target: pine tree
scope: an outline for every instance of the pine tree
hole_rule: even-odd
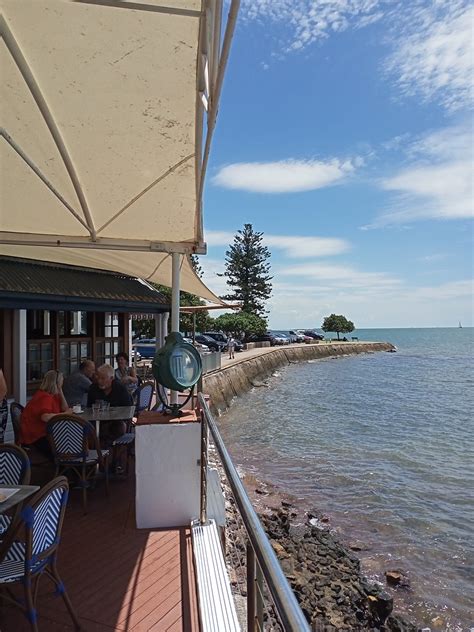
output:
[[[265,316],[265,301],[270,297],[272,289],[269,259],[271,255],[267,247],[263,245],[263,233],[255,232],[251,224],[244,224],[244,228],[235,235],[234,240],[226,254],[225,262],[226,266],[225,272],[222,276],[226,277],[227,284],[233,291],[222,298],[229,300],[241,301],[243,312]]]

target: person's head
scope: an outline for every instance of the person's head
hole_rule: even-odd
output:
[[[115,357],[119,368],[123,369],[129,366],[129,356],[124,352],[119,352]]]
[[[87,360],[82,361],[79,367],[79,369],[84,375],[90,379],[94,374],[96,369],[95,368],[95,363],[91,360],[85,359]]]
[[[114,377],[114,370],[112,366],[108,364],[104,364],[98,368],[96,373],[97,375],[97,384],[100,389],[105,391],[111,388]]]
[[[40,390],[47,392],[53,395],[58,394],[61,387],[63,383],[63,375],[60,371],[54,370],[49,370],[44,376],[40,386]]]

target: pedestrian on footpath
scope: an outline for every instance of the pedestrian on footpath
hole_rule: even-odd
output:
[[[231,335],[228,339],[228,343],[227,344],[229,355],[229,359],[234,359],[235,341],[235,340]]]

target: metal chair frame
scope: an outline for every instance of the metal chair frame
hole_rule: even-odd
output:
[[[53,454],[56,470],[55,476],[70,471],[77,475],[82,489],[82,498],[84,513],[87,513],[87,488],[91,480],[96,478],[98,467],[103,467],[105,474],[106,494],[109,494],[109,475],[108,468],[109,450],[102,450],[94,427],[90,423],[75,415],[66,413],[62,413],[54,416],[47,424],[47,434]],[[63,424],[63,434],[68,432],[65,424],[69,424],[71,432],[80,432],[76,437],[66,437],[57,438],[56,429],[59,424]],[[95,447],[91,448],[96,451],[97,457],[89,457],[89,447],[91,443]],[[63,441],[63,445],[58,445],[58,439]],[[70,451],[65,450],[68,446]]]
[[[14,440],[16,445],[20,445],[20,437],[21,419],[21,415],[25,407],[17,402],[12,402],[10,405],[10,413],[14,434]]]
[[[10,581],[6,578],[0,585],[5,587],[1,597],[23,609],[30,623],[33,632],[38,632],[36,604],[40,579],[43,574],[47,575],[55,585],[57,594],[62,597],[76,629],[82,629],[57,569],[57,557],[68,494],[68,483],[66,477],[58,477],[44,487],[24,506],[19,520],[0,546],[0,570],[5,560],[7,567],[12,563],[24,562],[23,573]],[[23,584],[25,603],[21,603],[8,588],[19,581]],[[52,502],[59,503],[59,508]]]

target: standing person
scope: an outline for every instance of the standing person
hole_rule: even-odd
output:
[[[228,338],[228,343],[227,343],[229,355],[229,359],[234,359],[235,341],[235,340],[232,335]]]
[[[115,379],[122,383],[127,389],[129,393],[133,396],[138,386],[138,378],[134,367],[129,365],[129,357],[125,352],[121,352],[115,355],[118,367],[115,371]]]
[[[5,378],[2,369],[0,369],[0,443],[4,443],[4,438],[8,417],[8,406],[6,398],[8,390]]]
[[[63,382],[63,375],[60,371],[50,370],[44,376],[40,386],[26,406],[22,414],[21,421],[20,444],[36,448],[51,459],[53,458],[46,431],[46,425],[54,416],[62,412],[72,412],[68,406],[62,390]]]
[[[80,363],[79,369],[64,379],[63,391],[65,398],[69,406],[73,406],[79,404],[83,407],[85,407],[87,403],[87,397],[89,389],[92,383],[92,378],[95,372],[95,363],[91,360],[86,359]]]

